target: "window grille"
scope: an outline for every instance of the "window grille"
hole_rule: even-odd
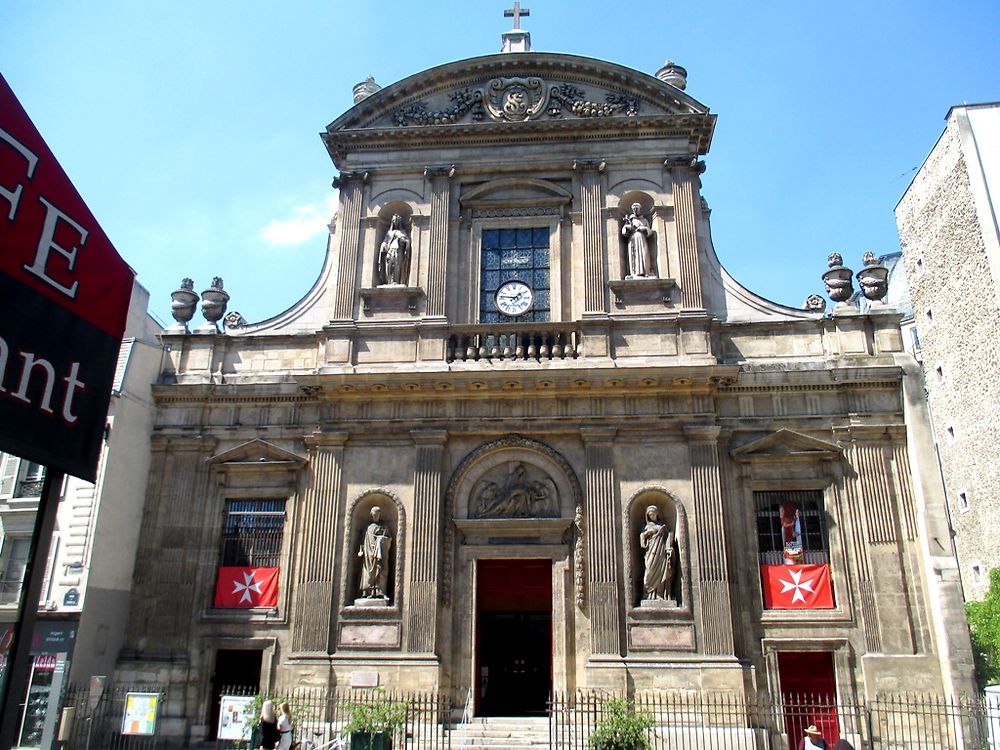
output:
[[[3,552],[5,558],[3,570],[3,576],[0,580],[0,604],[18,604],[26,568],[30,553],[31,539],[23,537],[9,537],[5,540]]]
[[[285,516],[285,500],[270,499],[254,500],[231,500],[226,503],[224,521],[220,566],[255,567],[278,567],[279,563]]]
[[[829,563],[829,558],[822,491],[762,491],[754,493],[756,513],[759,560],[760,564],[783,564],[787,562],[801,562],[807,564]]]
[[[511,229],[483,229],[481,235],[481,254],[480,323],[494,323],[511,321],[522,322],[546,322],[550,320],[549,249],[549,239],[550,231],[548,227]],[[531,309],[513,319],[498,312],[495,302],[495,295],[500,286],[511,280],[521,280],[532,288],[534,301]]]

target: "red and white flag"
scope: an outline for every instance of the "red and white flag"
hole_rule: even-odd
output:
[[[760,565],[765,609],[834,609],[834,603],[829,564],[812,564],[810,565]]]
[[[277,607],[279,567],[262,568],[240,567],[218,567],[214,604],[215,608],[240,608]]]

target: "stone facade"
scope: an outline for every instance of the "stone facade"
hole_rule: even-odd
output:
[[[1000,301],[1000,243],[992,196],[1000,195],[1000,162],[1000,104],[955,107],[948,114],[946,128],[896,208],[908,287],[918,332],[928,400],[945,483],[966,598],[980,599],[986,591],[989,571],[1000,564],[1000,554],[993,526],[1000,496],[1000,388],[995,374],[1000,366],[1000,341],[996,316]]]
[[[559,53],[496,54],[441,66],[369,93],[322,134],[339,174],[340,205],[322,275],[298,305],[268,321],[190,335],[182,325],[163,336],[170,353],[159,385],[142,545],[149,553],[137,568],[129,631],[118,677],[169,682],[161,726],[177,736],[208,736],[222,653],[239,652],[260,660],[259,685],[347,687],[356,681],[407,690],[436,689],[483,713],[501,684],[495,653],[538,647],[551,669],[530,685],[541,689],[682,690],[778,695],[787,687],[783,656],[812,652],[829,659],[831,687],[844,697],[900,687],[957,695],[972,689],[970,651],[916,362],[903,351],[897,313],[787,309],[756,296],[728,276],[715,255],[700,181],[716,120],[706,107],[669,82],[614,64]],[[226,521],[237,503],[274,500],[280,507],[279,591],[272,607],[219,607],[214,591]],[[787,498],[801,498],[815,532],[804,554],[833,580],[832,604],[822,609],[764,608],[761,564],[782,561],[765,530]],[[671,584],[659,599],[643,600],[645,554],[640,538],[651,505],[670,530]],[[384,556],[384,590],[358,591],[375,506],[392,539]],[[396,215],[409,240],[409,273],[390,282],[379,270],[379,252]],[[630,273],[624,222],[635,206],[649,228],[645,273]],[[497,310],[510,278],[529,286],[527,310],[509,317]],[[511,610],[525,629],[490,630]],[[521,288],[509,291],[512,310],[524,305]]]

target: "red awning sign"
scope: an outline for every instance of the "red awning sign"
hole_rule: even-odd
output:
[[[121,259],[4,80],[0,76],[0,449],[90,480],[94,478],[118,351],[124,329],[134,273]]]

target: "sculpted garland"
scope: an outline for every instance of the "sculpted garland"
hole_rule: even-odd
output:
[[[413,125],[441,125],[457,123],[469,113],[473,121],[478,122],[486,118],[503,122],[521,122],[538,118],[544,113],[550,118],[562,117],[567,111],[580,118],[609,117],[618,114],[628,116],[638,115],[639,100],[621,94],[607,93],[604,102],[587,101],[583,90],[570,84],[564,83],[549,87],[540,77],[493,78],[483,90],[464,89],[451,94],[449,98],[454,106],[442,110],[430,111],[425,101],[418,101],[396,110],[391,117],[395,125],[403,127]]]

